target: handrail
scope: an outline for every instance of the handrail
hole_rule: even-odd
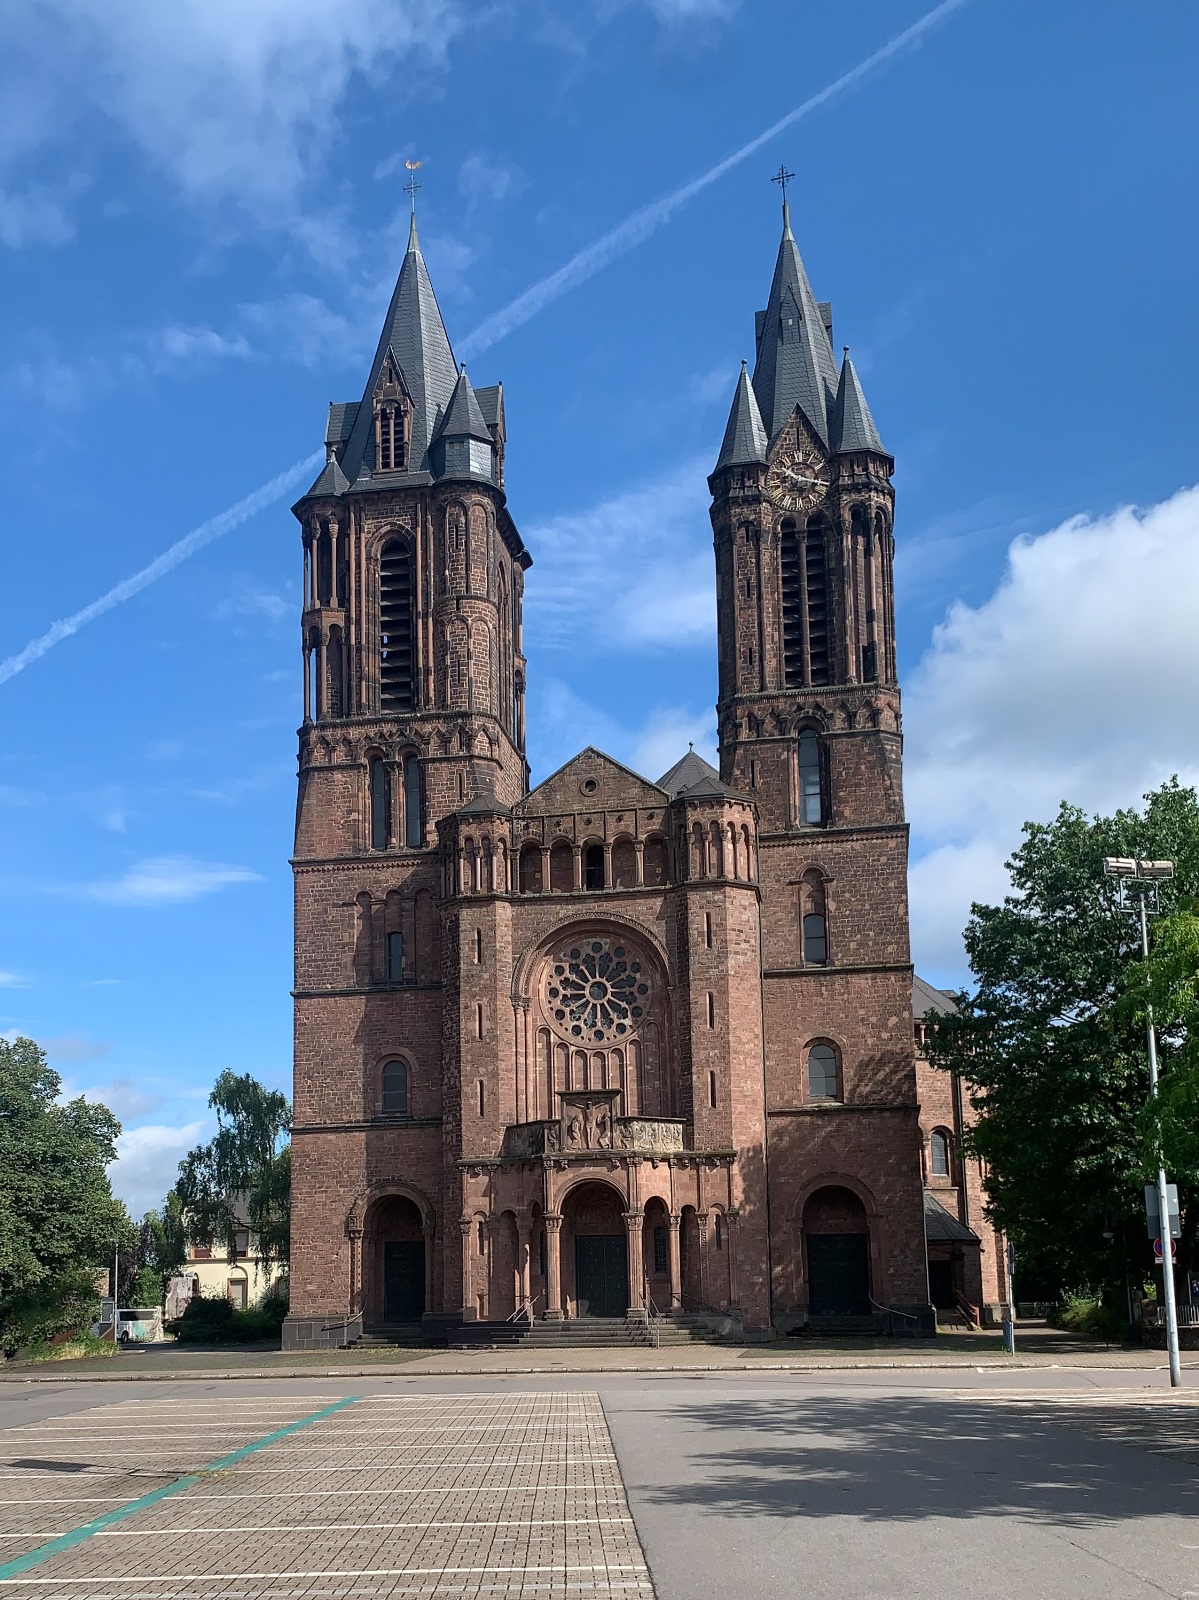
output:
[[[643,1285],[643,1295],[647,1329],[650,1333],[653,1347],[660,1348],[660,1327],[665,1315],[656,1305],[649,1290],[648,1279]]]
[[[955,1301],[958,1309],[966,1318],[971,1330],[981,1329],[981,1316],[978,1308],[968,1301],[962,1293],[955,1291]]]
[[[915,1314],[904,1312],[894,1307],[882,1305],[874,1300],[872,1296],[868,1296],[870,1305],[876,1310],[883,1312],[893,1319],[899,1317],[911,1322],[918,1328],[919,1320]]]
[[[541,1298],[541,1294],[534,1296],[525,1296],[519,1306],[504,1320],[508,1323],[513,1323],[525,1317],[531,1326],[535,1322],[534,1308],[537,1301]]]

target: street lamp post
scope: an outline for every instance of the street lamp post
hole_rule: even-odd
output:
[[[1151,861],[1109,857],[1104,859],[1104,874],[1119,881],[1122,907],[1128,908],[1129,895],[1136,899],[1139,916],[1142,960],[1149,962],[1148,916],[1159,912],[1159,883],[1174,876],[1173,861]],[[1171,1386],[1177,1388],[1182,1384],[1173,1264],[1173,1243],[1170,1230],[1167,1177],[1159,1144],[1156,1187],[1162,1254],[1162,1268],[1167,1344]],[[1146,1008],[1146,1028],[1151,1102],[1158,1098],[1158,1068],[1156,1038],[1151,1005]]]

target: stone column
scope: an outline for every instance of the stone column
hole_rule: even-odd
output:
[[[644,886],[644,840],[638,838],[633,841],[635,856],[635,886]]]
[[[550,851],[549,846],[543,844],[540,848],[541,852],[541,892],[546,894],[550,893]]]
[[[710,1306],[708,1287],[708,1266],[707,1257],[709,1212],[701,1210],[697,1212],[697,1278],[699,1297],[702,1306]]]
[[[436,1287],[435,1264],[435,1225],[427,1220],[424,1229],[425,1267],[425,1309],[427,1314],[435,1310],[435,1293]]]
[[[644,1257],[643,1232],[644,1212],[640,1210],[631,1210],[623,1213],[627,1236],[627,1261],[628,1287],[627,1310],[629,1314],[642,1312],[645,1308]]]
[[[729,1307],[731,1311],[738,1306],[739,1300],[737,1268],[737,1226],[738,1212],[736,1208],[730,1208],[726,1213],[729,1290]]]
[[[581,891],[583,887],[582,862],[582,849],[580,844],[576,843],[572,845],[572,881],[574,890]]]
[[[471,1218],[463,1218],[460,1223],[462,1239],[462,1316],[464,1321],[476,1319],[477,1311],[473,1301],[472,1250],[473,1222]]]
[[[349,1314],[351,1318],[363,1311],[362,1250],[363,1231],[361,1227],[348,1229],[350,1250],[349,1279]]]
[[[546,1230],[547,1257],[546,1288],[546,1320],[562,1320],[560,1265],[560,1236],[563,1219],[561,1214],[547,1213],[542,1217]]]
[[[327,640],[325,628],[322,624],[318,632],[316,688],[316,705],[314,709],[315,720],[323,720],[327,714],[327,655],[326,648]]]
[[[670,1288],[670,1309],[671,1313],[682,1310],[681,1282],[680,1233],[681,1215],[673,1212],[669,1214],[668,1249]]]
[[[613,885],[612,880],[612,846],[611,841],[606,839],[603,844],[604,874],[604,889],[611,889]]]
[[[529,1304],[531,1297],[531,1256],[533,1227],[530,1222],[525,1221],[518,1224],[517,1267],[519,1286],[518,1292],[519,1298],[518,1309]]]

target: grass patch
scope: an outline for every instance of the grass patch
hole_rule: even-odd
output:
[[[71,1339],[58,1342],[38,1341],[20,1350],[18,1360],[31,1363],[45,1363],[97,1358],[114,1358],[119,1352],[119,1346],[110,1340],[97,1338],[89,1334],[83,1334]]]

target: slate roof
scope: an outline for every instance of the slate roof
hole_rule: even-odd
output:
[[[757,399],[749,379],[746,364],[743,360],[724,438],[716,465],[716,470],[732,466],[765,461],[768,441]]]
[[[498,801],[494,793],[489,791],[483,791],[469,802],[457,809],[456,815],[461,816],[481,815],[485,816],[504,815],[511,815],[511,810]]]
[[[979,1236],[955,1217],[926,1189],[924,1193],[925,1234],[927,1242],[964,1242],[980,1244]]]
[[[693,750],[689,750],[658,782],[657,786],[667,792],[671,798],[711,796],[745,798],[721,780],[717,771]]]
[[[449,402],[448,408],[434,432],[434,438],[472,438],[491,444],[492,437],[478,400],[463,365]]]
[[[342,403],[330,402],[325,438],[325,444],[339,447],[350,438],[359,407],[359,401]]]
[[[349,488],[349,483],[335,457],[331,456],[313,484],[307,492],[307,496],[339,496]]]
[[[502,421],[504,412],[503,383],[479,388],[475,392],[480,410],[489,427],[495,427]]]
[[[757,318],[757,351],[753,385],[769,439],[774,439],[798,405],[822,442],[829,447],[829,411],[835,400],[839,375],[826,323],[815,300],[791,228],[789,206],[783,202],[784,228],[767,307]]]
[[[365,389],[340,463],[351,484],[370,478],[374,391],[389,348],[393,353],[413,402],[409,476],[430,472],[428,448],[440,417],[448,406],[458,379],[458,369],[419,244],[414,216],[411,226],[408,246],[386,316]],[[389,474],[388,483],[395,482],[395,475]]]
[[[831,447],[836,452],[868,450],[886,454],[869,409],[855,368],[846,349],[842,365],[838,389],[831,422]]]
[[[950,992],[935,988],[917,975],[913,975],[912,1007],[914,1020],[920,1020],[930,1012],[955,1013],[958,1008]]]

